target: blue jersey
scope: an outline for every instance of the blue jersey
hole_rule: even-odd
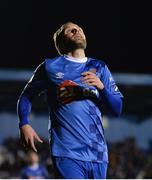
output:
[[[19,100],[18,107],[18,112],[20,119],[20,126],[29,123],[27,115],[30,113],[31,102],[34,96],[38,94],[44,90],[46,90],[50,114],[50,130],[49,128],[50,136],[51,152],[53,156],[62,157],[67,157],[72,158],[83,161],[102,162],[108,162],[108,154],[107,147],[104,135],[104,131],[102,121],[102,106],[105,102],[113,112],[120,113],[121,107],[117,108],[119,102],[122,96],[107,66],[103,61],[91,58],[87,58],[87,60],[82,62],[78,62],[70,60],[64,56],[60,56],[52,59],[46,59],[35,71],[33,76],[25,88]],[[75,98],[69,103],[63,104],[59,103],[58,89],[61,83],[67,80],[70,80],[74,82],[84,89],[94,93],[94,96],[85,96],[78,94],[79,98]],[[98,90],[94,87],[88,87],[81,82],[81,73],[86,71],[92,71],[100,78],[104,85],[104,90]]]
[[[48,173],[45,167],[41,165],[38,165],[35,169],[35,167],[33,168],[32,166],[28,166],[24,168],[23,169],[21,173],[21,178],[24,179],[48,179],[49,177]]]

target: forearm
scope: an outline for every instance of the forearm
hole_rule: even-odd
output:
[[[32,101],[32,100],[43,91],[47,89],[49,85],[45,70],[45,64],[44,62],[40,64],[36,70],[35,70],[33,75],[27,84],[22,92],[20,97],[19,98],[17,105],[17,111],[19,119],[19,127],[23,127],[22,126],[29,123],[28,117],[31,111]]]
[[[107,89],[105,88],[101,89],[103,90],[99,90],[99,98],[100,102],[104,103],[110,111],[114,116],[119,116],[121,114],[122,110],[122,100],[120,96],[114,95]]]
[[[17,106],[17,111],[19,119],[19,127],[21,128],[23,125],[28,124],[29,124],[29,120],[28,117],[31,111],[31,101],[29,97],[25,94],[24,94],[22,95],[21,95],[18,101]]]

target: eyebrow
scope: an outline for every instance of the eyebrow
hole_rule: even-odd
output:
[[[82,31],[84,30],[80,27],[78,26],[76,27],[68,27],[64,29],[64,31],[69,29],[70,30],[75,29],[73,28],[77,28],[81,30]]]
[[[82,29],[81,27],[75,24],[74,23],[74,27],[69,27],[69,25],[65,25],[64,29],[63,27],[64,30],[69,28],[73,28],[76,27]]]

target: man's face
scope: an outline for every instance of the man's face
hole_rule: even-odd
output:
[[[30,165],[31,163],[31,165],[39,162],[39,158],[37,154],[34,152],[30,152],[32,153],[28,154],[28,161]]]
[[[67,48],[71,48],[69,47],[73,48],[71,50],[79,49],[80,48],[85,49],[87,44],[85,35],[82,29],[82,27],[81,29],[78,25],[71,23],[69,23],[65,25],[63,29],[64,33],[64,39],[65,45]]]

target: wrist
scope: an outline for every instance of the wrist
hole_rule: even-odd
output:
[[[27,121],[25,122],[19,122],[19,128],[21,129],[24,125],[28,125],[30,123]]]
[[[103,83],[101,83],[97,86],[95,87],[99,90],[103,90],[104,88],[104,87]]]

